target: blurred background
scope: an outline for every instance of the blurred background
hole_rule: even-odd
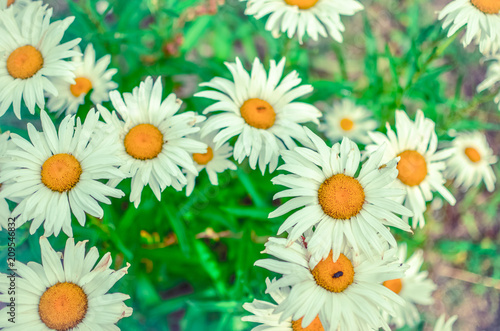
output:
[[[270,59],[287,58],[285,74],[296,69],[305,83],[314,85],[314,92],[303,101],[316,104],[320,109],[340,98],[349,97],[373,111],[382,132],[386,121],[394,125],[394,109],[406,109],[412,118],[418,108],[436,123],[436,131],[442,141],[450,140],[452,131],[477,130],[484,131],[496,155],[500,154],[500,116],[491,93],[476,94],[476,87],[485,78],[486,67],[475,47],[464,49],[458,40],[449,40],[436,15],[450,0],[362,0],[365,10],[351,17],[342,17],[346,28],[343,45],[327,38],[316,42],[308,40],[302,45],[283,36],[276,39],[264,29],[265,21],[244,15],[245,3],[234,0],[148,0],[110,1],[81,0],[77,1],[46,1],[54,10],[54,19],[76,16],[64,39],[82,38],[81,48],[92,42],[99,57],[112,54],[112,67],[120,69],[114,78],[121,92],[129,92],[147,76],[163,76],[165,97],[172,90],[184,101],[183,109],[201,112],[210,102],[193,96],[199,84],[217,76],[231,78],[223,62],[239,57],[249,70],[253,57],[259,57],[267,68]],[[271,272],[253,266],[268,237],[275,235],[284,218],[268,219],[267,215],[281,203],[271,199],[282,188],[271,185],[271,178],[279,173],[262,175],[244,163],[235,171],[228,171],[219,176],[219,187],[211,186],[205,173],[200,176],[193,194],[188,198],[171,188],[164,190],[161,202],[157,201],[148,187],[144,190],[141,204],[137,210],[125,198],[105,207],[104,220],[88,217],[85,228],[73,223],[75,241],[90,240],[86,247],[96,246],[102,255],[109,250],[114,258],[113,267],[117,269],[131,262],[129,273],[109,292],[122,292],[132,296],[125,304],[134,307],[134,315],[117,323],[122,330],[248,330],[255,325],[239,320],[246,314],[241,305],[254,299],[272,300],[265,292],[265,277],[275,277]],[[438,286],[434,294],[435,304],[421,308],[423,322],[415,330],[431,330],[439,314],[458,315],[455,330],[500,330],[500,218],[498,211],[500,192],[489,193],[482,187],[463,192],[450,187],[459,202],[453,207],[437,198],[428,206],[425,229],[416,229],[414,235],[393,231],[399,241],[408,243],[410,253],[419,248],[424,248],[426,262],[423,267]],[[44,229],[29,237],[28,224],[18,230],[18,260],[40,262],[39,238]],[[31,116],[23,109],[23,120],[19,121],[10,110],[0,120],[0,129],[18,133],[26,137],[26,124],[28,120],[40,129],[38,115]],[[63,250],[67,236],[49,238],[55,250]],[[77,115],[82,118],[93,105],[88,99]],[[131,186],[129,179],[118,186],[128,195]],[[0,261],[6,260],[5,246],[0,245]],[[0,242],[5,243],[6,233],[0,232]],[[495,164],[495,173],[499,177],[499,166]]]

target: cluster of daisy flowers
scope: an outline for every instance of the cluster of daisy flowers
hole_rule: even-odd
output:
[[[133,313],[123,302],[130,297],[120,293],[106,293],[126,273],[129,265],[116,271],[110,269],[111,259],[109,252],[95,265],[99,255],[95,247],[85,254],[85,241],[74,244],[72,218],[85,227],[87,214],[100,219],[105,215],[101,205],[126,196],[117,186],[125,179],[131,179],[128,200],[138,208],[144,188],[148,185],[159,202],[166,187],[192,194],[198,176],[204,169],[212,186],[218,184],[218,174],[237,165],[247,161],[251,169],[286,172],[275,177],[272,183],[286,187],[273,198],[288,198],[269,217],[288,215],[277,233],[287,238],[270,238],[264,252],[276,258],[256,261],[256,265],[282,275],[279,279],[266,280],[267,290],[277,304],[256,300],[243,306],[254,315],[243,319],[263,324],[254,329],[299,330],[364,330],[416,324],[420,318],[416,304],[431,304],[435,285],[421,269],[424,254],[419,250],[406,260],[406,245],[397,243],[388,226],[410,232],[425,225],[426,206],[437,194],[453,205],[456,199],[445,186],[447,179],[453,179],[455,185],[467,189],[483,181],[490,192],[497,181],[490,165],[497,161],[482,133],[459,133],[451,143],[439,145],[433,122],[419,110],[414,121],[403,111],[396,111],[395,132],[388,123],[386,134],[374,131],[378,125],[369,110],[347,99],[325,108],[324,123],[318,122],[323,113],[313,105],[296,100],[314,91],[293,71],[285,74],[286,59],[270,62],[269,70],[256,58],[249,73],[239,59],[226,65],[233,79],[216,77],[200,86],[204,89],[195,96],[214,101],[200,114],[196,111],[182,111],[182,101],[172,92],[165,99],[161,78],[148,77],[129,93],[118,92],[110,55],[98,58],[92,43],[87,45],[82,55],[79,38],[61,44],[65,32],[75,18],[52,22],[52,9],[40,1],[0,1],[0,118],[11,108],[19,120],[23,103],[32,115],[38,106],[42,128],[39,132],[32,123],[27,123],[27,139],[10,132],[0,134],[0,229],[7,227],[7,219],[15,218],[17,228],[28,222],[33,235],[43,224],[44,234],[40,239],[42,263],[17,264],[22,310],[15,328],[6,322],[7,308],[0,311],[1,329],[115,329],[117,321]],[[344,28],[339,15],[353,15],[364,8],[357,0],[248,0],[245,12],[259,19],[268,15],[266,29],[277,35],[284,32],[290,39],[296,35],[302,44],[305,33],[313,39],[329,36],[341,43]],[[453,35],[464,23],[464,17],[470,17],[464,42],[478,41],[481,51],[498,51],[497,3],[486,0],[454,1],[440,13]],[[480,90],[493,88],[499,79],[498,54],[487,59],[494,61]],[[69,237],[63,254],[54,252],[47,238],[60,235],[61,230]],[[82,120],[75,115],[88,97],[95,106]],[[0,283],[0,300],[7,300],[8,277],[2,273]],[[332,147],[304,125],[316,126],[333,142]],[[451,328],[454,318],[445,323],[443,316],[435,327]],[[51,118],[64,115],[57,128]],[[361,152],[356,142],[366,145]],[[112,110],[101,104],[108,101]]]

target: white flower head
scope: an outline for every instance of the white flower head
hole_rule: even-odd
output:
[[[233,81],[224,78],[216,77],[209,82],[200,85],[215,89],[200,92],[194,95],[218,101],[204,110],[204,114],[212,112],[219,112],[208,119],[201,132],[202,137],[214,131],[218,132],[214,139],[217,148],[236,135],[237,137],[233,152],[235,160],[240,163],[248,156],[251,169],[256,169],[257,162],[263,174],[268,164],[271,173],[276,169],[281,150],[297,147],[295,140],[299,141],[306,140],[301,124],[308,122],[319,124],[318,119],[322,113],[314,106],[293,100],[312,92],[312,87],[308,85],[300,85],[301,81],[296,71],[290,73],[282,79],[285,62],[284,58],[277,64],[272,60],[268,75],[258,58],[254,60],[250,75],[244,68],[238,57],[235,63],[225,63],[233,77]]]
[[[446,314],[442,314],[439,318],[435,325],[433,330],[436,331],[452,331],[453,329],[453,325],[459,316],[455,315],[446,320],[445,315]]]
[[[109,100],[109,92],[117,88],[118,84],[112,81],[112,77],[116,74],[117,69],[108,69],[112,57],[108,54],[96,61],[96,53],[92,44],[88,44],[83,55],[80,54],[80,49],[78,46],[74,48],[80,55],[73,57],[72,60],[76,67],[74,71],[75,79],[74,85],[67,81],[60,79],[55,79],[53,83],[59,92],[58,96],[50,95],[47,105],[51,112],[57,112],[58,115],[65,111],[66,115],[75,114],[79,106],[84,104],[86,95],[90,92],[90,99],[95,105]]]
[[[205,117],[191,111],[178,113],[182,103],[173,92],[167,98],[162,101],[162,85],[160,77],[153,83],[152,77],[147,77],[139,86],[133,89],[132,93],[124,93],[122,97],[118,91],[110,91],[110,98],[116,112],[111,113],[101,105],[97,106],[103,118],[108,125],[109,134],[117,137],[120,143],[119,154],[124,164],[119,168],[132,178],[130,200],[137,208],[140,203],[143,189],[148,184],[157,198],[161,200],[161,193],[166,187],[170,186],[179,191],[188,183],[182,169],[197,176],[198,172],[192,157],[192,153],[205,153],[208,145],[186,137],[200,130],[195,125],[204,121]]]
[[[484,58],[489,62],[489,66],[487,72],[485,80],[478,85],[477,89],[478,93],[489,89],[492,90],[496,88],[500,87],[500,54],[490,57]],[[494,100],[497,104],[500,111],[500,90]]]
[[[14,324],[8,320],[10,307],[6,307],[0,310],[0,328],[5,331],[28,330],[118,330],[116,323],[122,318],[131,316],[132,308],[127,307],[123,301],[130,299],[128,295],[120,293],[107,293],[115,283],[125,275],[130,265],[116,271],[109,268],[113,262],[110,253],[106,253],[96,266],[99,254],[96,248],[92,247],[86,255],[85,250],[86,240],[75,244],[73,238],[68,238],[63,255],[56,252],[45,237],[40,237],[42,264],[34,262],[24,263],[16,262],[15,268],[18,275],[16,279],[16,307],[17,315]],[[10,302],[10,296],[8,290],[10,282],[9,275],[0,273],[0,302]]]
[[[377,255],[369,258],[363,254],[354,259],[353,251],[349,247],[345,247],[337,260],[332,258],[332,252],[324,259],[319,262],[313,262],[307,249],[302,245],[296,242],[289,244],[282,238],[270,238],[266,245],[265,253],[274,256],[280,260],[270,259],[259,260],[254,264],[284,276],[268,286],[266,293],[271,293],[280,288],[291,287],[290,294],[274,309],[274,314],[281,314],[279,323],[290,317],[295,321],[302,318],[301,327],[305,328],[318,317],[325,331],[345,330],[358,331],[383,328],[390,330],[382,315],[380,309],[394,315],[393,304],[404,304],[404,300],[381,284],[387,280],[402,277],[407,267],[398,261],[395,248],[385,251],[383,255]]]
[[[206,153],[196,153],[192,154],[198,174],[191,173],[187,172],[186,175],[188,182],[186,188],[186,195],[189,196],[192,192],[195,185],[196,178],[203,169],[205,170],[212,185],[217,186],[218,184],[218,179],[217,174],[223,172],[228,169],[236,170],[236,165],[228,159],[232,156],[232,148],[228,142],[217,148],[213,140],[217,132],[213,132],[202,138],[201,137],[199,131],[189,137],[193,139],[204,143],[208,146]]]
[[[75,84],[73,71],[74,64],[63,59],[78,55],[78,51],[70,50],[80,42],[80,38],[60,44],[66,30],[73,21],[75,17],[69,17],[61,21],[51,22],[52,10],[38,1],[29,3],[17,18],[12,7],[6,10],[0,10],[0,21],[4,24],[0,24],[0,80],[3,88],[0,92],[0,116],[2,116],[12,104],[15,115],[20,119],[21,100],[23,100],[31,114],[34,114],[36,104],[43,110],[45,103],[44,92],[53,95],[58,95],[58,91],[52,80],[56,78],[61,79],[71,84]]]
[[[390,161],[385,167],[381,167],[381,160],[384,154],[384,147],[380,148],[360,167],[360,151],[355,143],[346,138],[330,147],[310,130],[305,130],[315,150],[300,146],[292,151],[282,151],[282,157],[285,163],[278,169],[290,172],[290,174],[280,175],[273,179],[274,184],[286,186],[288,188],[276,194],[273,198],[293,197],[273,212],[268,217],[281,216],[295,209],[301,208],[291,214],[280,227],[278,234],[288,231],[288,242],[296,241],[309,229],[316,227],[307,247],[316,261],[325,258],[333,249],[333,260],[337,259],[344,244],[349,243],[355,253],[369,254],[374,250],[380,254],[384,251],[386,241],[394,247],[398,244],[386,226],[392,226],[411,232],[410,226],[395,214],[410,216],[412,212],[392,199],[404,197],[404,190],[390,187],[397,176],[396,159]]]
[[[19,216],[17,220],[19,226],[32,219],[30,231],[32,235],[44,222],[45,236],[58,235],[61,230],[69,236],[72,236],[71,215],[75,215],[80,225],[84,226],[86,219],[86,213],[99,218],[103,218],[103,209],[99,206],[99,202],[111,204],[109,197],[120,198],[124,195],[122,191],[101,182],[100,180],[123,179],[124,175],[118,168],[122,161],[117,157],[118,143],[112,136],[101,134],[101,127],[98,123],[99,114],[92,110],[88,114],[83,124],[77,119],[73,116],[66,116],[59,125],[58,131],[45,111],[40,112],[43,132],[38,132],[32,124],[28,123],[29,141],[16,134],[11,134],[11,140],[16,147],[8,150],[0,160],[0,181],[3,185],[0,195],[0,199],[5,198],[19,203],[12,213],[13,216]]]
[[[347,15],[351,16],[364,8],[360,2],[353,0],[248,0],[245,15],[253,15],[257,20],[269,15],[265,26],[266,30],[271,31],[275,37],[283,33],[292,39],[296,34],[300,43],[302,43],[305,33],[314,40],[318,40],[318,36],[326,37],[330,36],[339,43],[343,41],[342,31],[344,33],[345,28],[341,21],[341,15]]]
[[[370,132],[369,136],[374,143],[366,146],[367,155],[373,154],[382,145],[387,145],[382,162],[389,162],[396,157],[400,158],[397,167],[398,173],[397,180],[393,183],[395,187],[404,189],[407,193],[404,197],[404,205],[414,212],[412,224],[414,228],[418,226],[423,227],[425,223],[424,214],[426,207],[426,201],[433,200],[433,192],[437,192],[452,205],[457,201],[444,185],[445,181],[443,174],[446,166],[445,160],[451,156],[454,150],[448,149],[437,152],[438,139],[435,130],[435,124],[432,120],[425,118],[423,113],[420,109],[417,113],[415,121],[411,121],[405,111],[396,111],[396,133],[391,128],[387,122],[387,134],[376,132]]]
[[[327,107],[323,117],[324,119],[324,123],[320,124],[319,129],[321,131],[333,142],[341,141],[344,136],[356,142],[359,142],[365,144],[369,142],[368,132],[375,130],[379,124],[372,118],[374,114],[365,107],[356,105],[351,99],[342,99],[342,100],[334,103],[333,107]]]

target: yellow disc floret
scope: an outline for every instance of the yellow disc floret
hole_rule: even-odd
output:
[[[30,45],[25,45],[14,50],[9,56],[7,60],[6,67],[9,75],[16,79],[27,79],[33,76],[43,67],[44,61],[43,57],[39,50],[34,47]]]
[[[341,125],[342,130],[347,131],[349,131],[353,129],[354,123],[351,119],[347,118],[343,118],[340,122],[340,127]]]
[[[500,12],[500,1],[498,0],[471,0],[472,5],[473,5],[482,12],[486,14],[499,14]]]
[[[87,312],[88,306],[88,301],[87,296],[81,287],[73,283],[66,282],[62,283],[58,283],[48,288],[41,296],[38,307],[39,316],[42,321],[49,329],[60,330],[69,330],[75,328],[84,318]]]
[[[426,178],[427,174],[427,166],[425,158],[421,154],[416,151],[412,150],[407,150],[397,155],[400,157],[400,161],[398,163],[397,168],[399,172],[398,177],[403,184],[410,186],[414,186],[418,185]]]
[[[401,279],[391,279],[393,280],[388,280],[383,282],[383,285],[394,292],[394,293],[399,294],[402,288],[402,283]]]
[[[481,160],[481,156],[479,152],[475,148],[471,147],[467,147],[464,151],[465,155],[468,157],[471,162],[475,163],[480,161]]]
[[[363,188],[359,182],[359,181],[352,177],[341,174],[337,174],[325,180],[321,185],[318,191],[318,201],[325,213],[335,219],[349,219],[360,212],[364,203],[365,196]]]
[[[318,316],[316,316],[316,317],[308,326],[304,328],[301,326],[303,318],[301,318],[295,321],[292,321],[292,327],[293,331],[324,331],[324,329]]]
[[[267,102],[263,100],[257,98],[253,98],[244,102],[240,109],[241,115],[247,124],[256,128],[261,129],[267,129],[273,126],[276,118],[276,114],[273,107]]]
[[[308,9],[314,7],[319,0],[285,0],[285,2],[289,5],[293,6],[297,6],[301,9]]]
[[[340,254],[338,259],[335,263],[332,258],[334,252],[330,251],[328,257],[317,264],[311,272],[317,284],[322,287],[331,292],[339,293],[345,290],[350,285],[353,283],[355,273],[351,262],[344,254]]]
[[[125,137],[124,142],[125,149],[128,154],[137,159],[146,160],[155,158],[162,150],[164,142],[163,140],[163,136],[159,129],[153,125],[149,124],[140,124],[130,129],[130,130]]]
[[[78,97],[83,94],[87,94],[92,88],[92,84],[90,80],[84,77],[79,77],[75,78],[75,84],[74,84],[70,86],[70,90],[73,96]]]
[[[194,161],[200,165],[205,165],[213,159],[213,151],[211,147],[209,145],[206,153],[194,153],[193,156]]]
[[[53,191],[62,193],[70,190],[76,186],[80,179],[82,173],[82,169],[80,163],[73,155],[64,153],[56,154],[48,158],[43,164],[41,168],[41,180],[43,184]]]

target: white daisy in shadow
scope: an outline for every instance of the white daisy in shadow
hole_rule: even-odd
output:
[[[90,92],[90,99],[95,105],[109,100],[109,92],[117,88],[118,84],[112,81],[112,77],[116,74],[117,69],[107,69],[112,59],[109,54],[104,56],[96,61],[96,53],[92,44],[88,44],[83,55],[79,55],[71,58],[76,67],[74,71],[75,77],[75,83],[73,84],[61,79],[54,79],[53,84],[60,93],[56,96],[48,94],[49,98],[47,105],[50,111],[55,112],[59,115],[65,111],[66,115],[73,114],[77,112],[79,106],[84,104],[86,95]],[[75,49],[79,54],[81,49],[77,46]]]
[[[397,328],[401,328],[406,325],[413,328],[420,319],[420,315],[416,305],[429,305],[433,303],[432,293],[437,287],[435,283],[428,277],[428,271],[419,271],[424,261],[423,256],[423,250],[416,250],[413,255],[406,260],[407,256],[407,247],[406,243],[401,243],[398,248],[399,262],[406,263],[409,267],[402,278],[399,278],[386,281],[382,284],[404,299],[406,303],[402,306],[396,304],[394,308],[396,312],[396,316],[385,315],[389,324],[395,324]]]
[[[3,88],[0,92],[0,116],[2,116],[12,104],[15,115],[21,119],[21,100],[23,100],[31,114],[34,114],[36,104],[42,110],[45,105],[44,91],[52,95],[58,95],[58,91],[52,81],[55,77],[74,85],[74,64],[63,59],[80,54],[76,51],[70,50],[80,42],[80,38],[60,44],[66,30],[73,21],[75,17],[69,17],[63,20],[50,23],[52,8],[47,9],[47,5],[42,5],[42,1],[35,1],[26,6],[17,20],[13,10],[9,9],[0,11],[0,20],[3,24],[0,28],[0,84]]]
[[[497,157],[495,156],[486,139],[485,135],[479,132],[467,132],[458,134],[451,143],[452,155],[447,161],[446,173],[447,178],[454,179],[454,185],[461,188],[465,191],[474,186],[478,186],[482,181],[485,183],[487,190],[491,192],[495,189],[496,177],[492,167],[497,161]]]
[[[275,314],[281,314],[279,322],[291,317],[294,321],[302,318],[301,327],[305,328],[313,322],[318,315],[323,328],[329,331],[341,330],[360,331],[383,328],[390,330],[382,315],[380,309],[394,315],[393,304],[404,305],[404,300],[393,292],[382,285],[383,281],[402,277],[407,267],[398,261],[395,248],[385,251],[383,255],[367,256],[363,254],[355,258],[352,249],[345,245],[338,259],[332,259],[332,252],[323,260],[314,262],[306,248],[297,242],[290,244],[284,238],[270,238],[263,253],[269,254],[279,259],[267,259],[259,260],[254,264],[284,276],[268,286],[266,293],[272,293],[281,288],[291,287],[290,293],[278,306],[274,311]]]
[[[343,41],[342,31],[344,33],[345,28],[341,21],[341,15],[346,15],[351,16],[364,8],[360,2],[353,0],[248,0],[245,15],[253,15],[257,20],[269,15],[265,26],[266,30],[271,31],[275,37],[283,33],[292,39],[296,34],[300,43],[302,43],[305,33],[314,40],[318,40],[318,36],[326,37],[330,36],[339,43]]]
[[[341,144],[334,144],[332,148],[307,128],[306,132],[316,150],[300,147],[290,151],[283,151],[282,156],[285,163],[278,168],[291,174],[279,175],[272,180],[274,184],[285,186],[289,188],[276,194],[273,199],[288,197],[292,198],[270,213],[269,217],[278,217],[296,209],[301,208],[292,213],[279,228],[278,235],[287,230],[289,243],[298,239],[308,230],[315,226],[315,230],[308,245],[308,249],[316,260],[326,258],[333,249],[333,260],[337,259],[344,244],[349,243],[355,253],[369,254],[373,251],[383,254],[386,241],[394,248],[397,244],[387,226],[392,226],[411,232],[410,226],[395,214],[411,216],[411,211],[392,199],[404,196],[404,190],[392,188],[391,186],[397,175],[396,165],[397,159],[392,160],[383,167],[381,161],[384,154],[384,148],[380,148],[360,167],[360,152],[356,144],[347,138],[343,139]]]
[[[45,111],[40,112],[43,132],[38,132],[32,124],[28,122],[29,141],[16,134],[11,133],[11,139],[16,148],[7,150],[4,156],[0,158],[0,181],[4,186],[0,192],[0,199],[5,198],[19,203],[12,212],[13,216],[19,216],[17,220],[19,226],[32,219],[30,233],[33,234],[44,222],[45,236],[57,235],[62,231],[72,237],[71,215],[74,215],[82,227],[86,223],[86,213],[99,218],[103,218],[103,209],[99,206],[99,202],[111,204],[109,197],[121,198],[125,194],[121,191],[100,181],[113,179],[122,180],[124,175],[118,168],[122,162],[117,155],[118,143],[113,137],[102,133],[102,127],[98,124],[99,114],[92,110],[88,114],[83,124],[77,119],[73,116],[66,116],[60,124],[58,131]]]
[[[333,107],[327,106],[326,107],[323,118],[325,122],[319,125],[319,130],[323,132],[330,141],[335,142],[342,140],[344,136],[356,142],[365,144],[369,142],[368,132],[375,130],[378,126],[377,122],[373,119],[373,113],[363,106],[359,106],[349,99],[344,99],[334,103]]]
[[[253,63],[251,74],[246,71],[238,58],[235,63],[225,63],[233,77],[233,81],[224,78],[216,77],[209,82],[200,85],[215,89],[200,92],[194,95],[218,101],[204,110],[204,114],[212,112],[221,112],[209,117],[201,132],[202,137],[212,132],[218,132],[214,139],[216,149],[234,136],[238,137],[234,146],[233,155],[236,161],[240,163],[248,156],[251,169],[255,169],[257,164],[263,174],[268,164],[270,174],[276,169],[281,150],[297,147],[295,140],[300,141],[306,140],[301,123],[311,122],[319,124],[318,119],[322,113],[314,106],[294,100],[312,92],[313,88],[309,85],[300,85],[301,81],[296,71],[292,72],[282,79],[285,62],[284,58],[277,64],[273,61],[268,75],[257,57]]]
[[[302,318],[294,320],[290,317],[285,319],[281,318],[282,313],[275,313],[275,309],[287,298],[290,292],[290,287],[282,287],[268,293],[277,304],[255,299],[252,303],[247,303],[243,304],[243,308],[253,314],[253,315],[242,317],[242,320],[262,324],[251,329],[254,331],[260,331],[264,330],[273,331],[295,331],[299,330],[310,331],[325,331],[318,316],[305,328],[302,328]],[[270,280],[266,277],[266,283],[267,287],[273,286],[277,279]]]
[[[218,178],[217,174],[223,172],[228,169],[236,170],[237,166],[231,161],[229,159],[232,155],[232,148],[227,142],[218,148],[217,149],[213,140],[217,132],[213,132],[203,138],[201,138],[199,133],[195,133],[189,137],[195,140],[200,141],[208,146],[206,153],[193,153],[192,157],[195,163],[195,166],[198,172],[198,175],[188,172],[186,174],[187,180],[186,193],[187,197],[191,194],[194,188],[196,179],[204,168],[212,185],[217,186],[218,184]]]
[[[188,183],[182,169],[197,176],[198,172],[192,157],[192,153],[205,153],[208,145],[186,137],[200,130],[195,125],[204,121],[205,117],[191,111],[178,113],[182,103],[173,92],[167,98],[162,101],[162,85],[160,77],[153,83],[152,77],[147,77],[139,86],[133,89],[132,93],[124,93],[123,98],[118,91],[110,91],[110,98],[116,112],[111,113],[101,105],[97,106],[103,118],[108,125],[108,134],[116,136],[119,143],[119,155],[124,164],[119,168],[132,178],[130,200],[137,208],[140,203],[143,189],[147,184],[151,188],[157,199],[161,200],[161,193],[166,187],[171,186],[179,192]],[[110,185],[116,185],[119,180],[112,180]]]
[[[397,157],[401,158],[397,165],[398,175],[393,187],[405,189],[404,205],[415,213],[411,223],[414,228],[418,226],[422,228],[425,224],[424,213],[426,209],[426,202],[433,200],[433,192],[437,192],[453,206],[456,202],[455,198],[445,186],[445,180],[443,175],[446,165],[445,160],[452,155],[453,150],[448,149],[437,152],[438,139],[435,130],[435,124],[432,120],[425,118],[423,112],[419,109],[414,122],[410,120],[407,114],[403,111],[396,111],[396,134],[387,122],[387,134],[376,132],[370,132],[369,135],[373,143],[365,147],[368,156],[376,152],[384,143],[387,147],[382,162],[388,162]]]
[[[15,271],[19,276],[15,278],[16,290],[16,324],[8,321],[10,307],[6,307],[0,310],[0,328],[5,331],[24,330],[120,330],[115,324],[122,318],[131,316],[132,309],[122,303],[131,297],[121,293],[107,293],[115,283],[125,275],[130,265],[116,271],[109,268],[112,262],[111,253],[106,253],[96,265],[99,254],[94,246],[85,255],[85,245],[87,241],[81,241],[75,245],[73,237],[68,239],[63,254],[55,252],[46,238],[41,236],[40,241],[42,264],[34,262],[23,263],[16,262]],[[0,301],[10,302],[10,296],[8,290],[10,282],[9,275],[0,273],[1,278],[0,285]]]
[[[482,61],[489,61],[489,64],[485,80],[478,85],[477,90],[478,92],[482,92],[489,89],[492,90],[496,88],[500,87],[500,54],[496,54],[495,56],[487,57]],[[499,91],[494,100],[497,104],[500,111],[500,91]]]
[[[446,314],[442,314],[439,318],[436,323],[433,330],[436,331],[452,331],[453,329],[453,325],[459,316],[455,315],[446,320],[445,315]]]

